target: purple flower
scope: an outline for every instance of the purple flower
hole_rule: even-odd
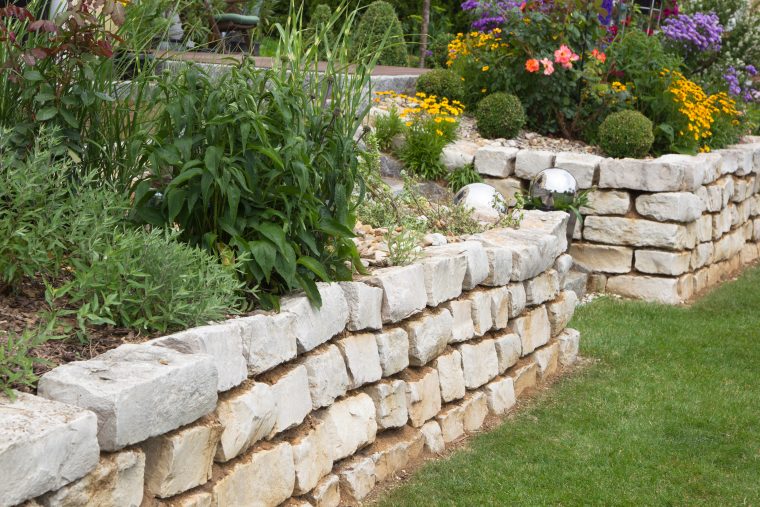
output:
[[[692,15],[682,14],[666,19],[662,26],[662,31],[666,38],[672,41],[688,53],[695,52],[718,52],[721,48],[721,40],[724,29],[719,20],[718,16],[713,12],[698,12]]]
[[[754,76],[757,74],[757,70],[756,69],[752,64],[745,66],[745,70],[750,76]]]
[[[746,103],[760,101],[760,91],[754,89],[754,84],[751,77],[758,73],[753,65],[748,65],[743,68],[747,75],[743,76],[736,68],[732,66],[727,69],[723,76],[728,88],[728,93],[733,96],[741,99]]]
[[[610,25],[612,18],[613,0],[602,0],[601,8],[605,10],[606,14],[605,15],[599,14],[598,18],[600,23],[605,26]]]

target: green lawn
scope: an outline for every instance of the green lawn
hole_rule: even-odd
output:
[[[760,505],[760,269],[750,270],[737,282],[726,284],[689,309],[603,299],[578,309],[571,325],[582,332],[581,354],[594,362],[576,375],[563,379],[495,430],[473,439],[469,448],[420,469],[409,483],[391,492],[378,503],[383,506],[485,505]]]

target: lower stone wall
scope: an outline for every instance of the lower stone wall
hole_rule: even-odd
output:
[[[580,333],[566,327],[578,301],[574,292],[562,288],[573,260],[565,252],[567,214],[528,212],[519,230],[493,230],[464,242],[426,249],[418,264],[383,269],[355,282],[318,285],[324,303],[318,311],[302,296],[284,299],[280,314],[262,313],[190,330],[136,345],[123,345],[93,359],[63,365],[42,376],[36,396],[20,394],[16,403],[0,400],[0,505],[82,506],[319,506],[356,505],[379,483],[394,476],[423,454],[438,454],[462,436],[481,428],[487,415],[501,415],[511,409],[520,396],[576,359]]]

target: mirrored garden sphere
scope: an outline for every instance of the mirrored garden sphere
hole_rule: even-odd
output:
[[[577,182],[571,173],[564,169],[558,168],[549,168],[542,171],[532,180],[529,191],[531,202],[540,203],[541,208],[545,210],[562,209],[566,209],[574,200],[577,194],[578,187]]]
[[[458,191],[454,197],[454,203],[474,209],[474,218],[481,221],[495,222],[499,220],[500,214],[507,212],[505,200],[502,194],[497,191],[494,187],[483,183],[473,183],[465,186]]]

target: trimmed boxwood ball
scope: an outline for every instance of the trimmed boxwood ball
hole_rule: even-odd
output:
[[[425,93],[428,95],[434,95],[440,98],[446,97],[451,101],[455,100],[462,101],[464,97],[464,87],[461,79],[457,74],[450,70],[446,69],[434,69],[418,77],[416,85],[416,91]]]
[[[377,0],[368,5],[356,29],[352,44],[352,58],[362,57],[362,53],[374,50],[382,43],[388,30],[388,37],[384,48],[378,59],[378,65],[407,66],[407,51],[402,26],[392,5],[382,0]]]
[[[618,158],[640,158],[646,156],[650,150],[654,141],[653,126],[651,121],[638,111],[626,110],[610,114],[605,119],[599,127],[599,145],[607,155]]]
[[[526,122],[525,111],[518,97],[510,94],[500,92],[489,95],[480,101],[477,107],[476,114],[477,129],[481,136],[491,139],[498,138],[514,138],[524,126]]]

